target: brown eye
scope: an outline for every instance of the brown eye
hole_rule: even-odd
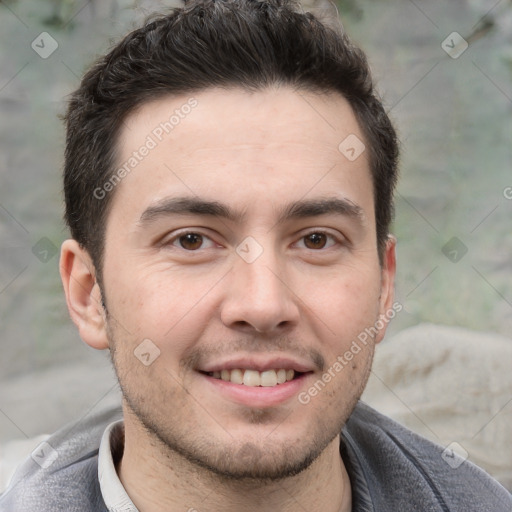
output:
[[[305,245],[308,249],[320,249],[324,248],[327,242],[327,238],[326,234],[322,233],[310,233],[304,237]]]
[[[195,233],[186,233],[178,238],[180,246],[185,249],[190,250],[195,250],[200,248],[203,242],[203,239],[202,235]]]

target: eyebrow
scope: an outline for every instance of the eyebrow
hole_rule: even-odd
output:
[[[176,215],[195,215],[221,218],[238,223],[242,223],[246,216],[245,212],[240,210],[234,210],[222,203],[194,197],[170,197],[162,199],[146,208],[139,219],[138,226],[145,227],[161,218]],[[362,208],[347,198],[320,198],[309,200],[299,200],[285,206],[279,214],[276,224],[281,224],[288,220],[311,217],[329,214],[335,214],[351,218],[362,224],[364,220],[364,212]]]

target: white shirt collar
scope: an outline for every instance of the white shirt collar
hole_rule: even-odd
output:
[[[111,443],[124,438],[124,435],[119,435],[119,431],[123,429],[123,421],[119,420],[109,425],[105,430],[100,444],[98,458],[98,475],[102,496],[109,512],[139,512],[130,499],[117,474],[112,454],[114,448]],[[120,447],[115,447],[117,451]]]

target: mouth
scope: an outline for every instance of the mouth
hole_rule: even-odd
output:
[[[206,362],[195,369],[203,378],[205,392],[211,393],[211,400],[224,400],[251,408],[266,408],[280,406],[292,400],[302,389],[306,387],[315,374],[316,367],[313,362],[284,354],[239,354],[231,357],[227,356],[219,360]]]
[[[276,407],[286,403],[291,400],[307,385],[308,377],[315,372],[311,371],[303,372],[288,368],[266,369],[259,371],[252,368],[232,368],[212,371],[200,371],[199,374],[203,376],[205,384],[212,394],[210,399],[215,400],[221,398],[251,408],[263,408]]]
[[[234,368],[232,369],[224,369],[220,371],[204,372],[200,372],[211,378],[249,387],[275,387],[299,378],[307,372],[300,372],[293,369],[280,368],[261,371],[253,369]]]

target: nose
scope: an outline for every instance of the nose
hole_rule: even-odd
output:
[[[252,332],[278,334],[298,324],[300,311],[298,305],[299,299],[293,289],[293,285],[275,257],[266,253],[250,264],[239,257],[235,262],[233,271],[229,273],[229,283],[224,300],[222,304],[221,317],[222,321],[227,327],[248,333]]]

